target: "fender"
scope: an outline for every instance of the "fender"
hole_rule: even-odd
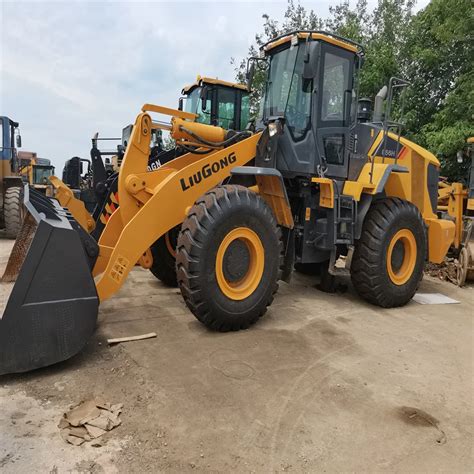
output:
[[[277,169],[271,168],[248,166],[235,167],[231,171],[231,175],[250,176],[254,176],[258,187],[258,192],[272,209],[279,225],[282,226],[282,239],[284,244],[285,252],[282,269],[281,279],[289,284],[294,265],[295,253],[294,220],[282,175]]]
[[[273,211],[279,225],[293,230],[294,224],[293,217],[282,175],[277,169],[273,168],[256,167],[252,166],[240,166],[231,169],[231,175],[235,175],[254,176],[256,180],[258,188],[258,193],[262,196]]]

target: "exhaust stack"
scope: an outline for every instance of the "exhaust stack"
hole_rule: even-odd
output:
[[[373,122],[382,122],[383,120],[383,116],[384,112],[383,108],[384,104],[388,91],[388,89],[386,85],[384,85],[376,95],[374,105]]]

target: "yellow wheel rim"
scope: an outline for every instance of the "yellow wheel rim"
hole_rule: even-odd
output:
[[[165,235],[165,242],[168,252],[173,256],[171,257],[176,258],[176,252],[171,243],[169,232],[168,231]]]
[[[415,237],[411,231],[407,229],[401,229],[393,236],[390,242],[387,253],[387,268],[390,279],[395,285],[403,285],[409,280],[413,273],[415,267],[417,255],[417,249]]]
[[[215,269],[216,277],[218,285],[223,294],[230,299],[235,300],[242,300],[250,296],[257,288],[261,280],[264,269],[264,250],[262,242],[256,233],[250,229],[245,227],[239,227],[229,232],[222,241],[217,251]]]

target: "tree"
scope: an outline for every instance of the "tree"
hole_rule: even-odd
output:
[[[401,53],[404,47],[405,36],[412,16],[413,0],[379,0],[378,5],[368,19],[367,31],[365,38],[366,60],[362,71],[361,84],[361,93],[368,97],[373,98],[383,85],[387,85],[391,77],[401,77]]]
[[[413,139],[430,150],[438,156],[442,164],[442,172],[451,179],[459,179],[465,176],[465,167],[456,163],[456,153],[463,148],[466,138],[474,134],[474,61],[471,49],[472,39],[471,16],[472,8],[470,0],[434,0],[414,17],[408,31],[402,63],[403,70],[412,83],[409,93],[409,109],[407,115],[407,128]]]
[[[354,9],[350,8],[349,0],[346,0],[337,5],[329,7],[330,16],[325,22],[325,27],[329,31],[335,32],[341,36],[346,37],[363,44],[368,39],[372,17],[367,10],[367,0],[358,0]]]

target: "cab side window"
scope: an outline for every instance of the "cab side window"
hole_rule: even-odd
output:
[[[326,52],[324,62],[321,109],[321,121],[344,121],[345,104],[344,103],[347,89],[350,89],[349,84],[349,74],[350,64],[348,59]]]
[[[196,119],[197,122],[210,125],[211,123],[211,112],[212,102],[210,98],[209,97],[206,101],[206,107],[204,111],[202,108],[202,102],[200,98],[197,102],[197,108],[196,112],[198,116],[197,121]]]
[[[217,92],[218,93],[217,116],[217,126],[221,127],[225,129],[235,129],[236,126],[235,121],[235,112],[236,92],[232,90],[220,88]]]
[[[299,48],[289,88],[288,100],[285,113],[286,123],[295,140],[302,139],[310,125],[311,113],[312,82],[308,84],[303,78],[304,56],[304,48]]]

